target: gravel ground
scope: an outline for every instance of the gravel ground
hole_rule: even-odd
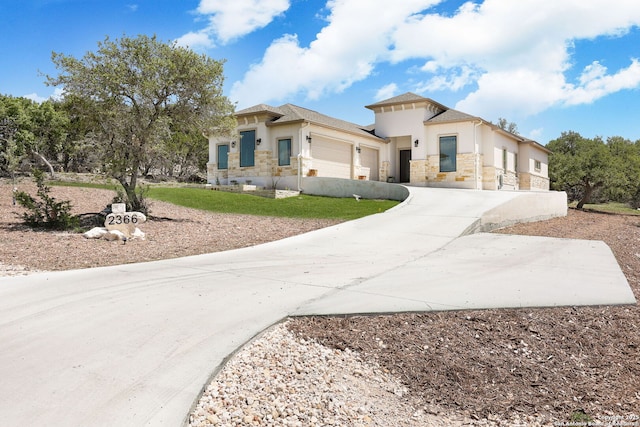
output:
[[[125,244],[103,240],[84,239],[79,233],[35,231],[21,224],[20,216],[24,210],[19,206],[12,206],[12,187],[4,183],[0,189],[0,274],[24,274],[31,271],[44,270],[50,271],[86,268],[148,261],[209,253],[256,245],[296,235],[338,223],[334,220],[300,219],[218,214],[181,207],[158,201],[151,201],[151,214],[146,222],[139,227],[145,234],[145,239],[130,240]],[[71,200],[74,214],[98,213],[110,204],[115,194],[113,191],[73,187],[52,187],[51,195],[58,200]],[[36,186],[27,182],[21,182],[18,189],[35,195]]]
[[[237,352],[208,386],[190,417],[193,425],[240,426],[269,426],[310,425],[363,426],[564,425],[574,425],[591,420],[593,425],[612,426],[617,425],[640,426],[640,311],[637,306],[618,307],[582,307],[402,314],[382,316],[320,317],[296,318],[275,326]],[[0,275],[25,274],[37,270],[59,270],[144,261],[232,249],[273,240],[327,226],[336,222],[212,214],[155,202],[150,220],[141,227],[147,238],[123,243],[87,240],[76,234],[32,231],[19,224],[20,209],[11,205],[11,186],[0,185]],[[571,210],[566,218],[516,226],[499,232],[573,238],[604,240],[612,249],[637,298],[640,298],[640,217],[608,215]],[[112,200],[112,191],[54,187],[53,195],[62,200],[71,200],[76,213],[98,212]],[[20,183],[20,190],[35,190],[29,183]]]

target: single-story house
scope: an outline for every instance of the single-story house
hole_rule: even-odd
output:
[[[375,125],[361,126],[291,104],[274,107],[261,104],[236,112],[238,136],[231,138],[209,137],[208,182],[212,184],[250,183],[261,186],[283,188],[300,188],[301,178],[317,176],[405,183],[423,186],[494,190],[549,190],[548,149],[537,142],[506,131],[483,119],[449,108],[430,99],[411,93],[408,93],[366,106],[375,113]]]

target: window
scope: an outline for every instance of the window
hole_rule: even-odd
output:
[[[290,166],[291,150],[291,139],[279,139],[278,142],[278,166]]]
[[[516,173],[517,175],[518,169],[518,154],[516,153],[514,153],[514,170]]]
[[[503,148],[502,153],[502,161],[503,169],[506,173],[507,169],[507,149],[505,148]]]
[[[538,160],[534,160],[534,165],[535,171],[538,171],[538,173],[541,169],[541,162]]]
[[[251,167],[255,165],[255,129],[250,131],[244,131],[240,132],[240,167]]]
[[[217,146],[217,168],[220,169],[228,169],[228,161],[229,145],[227,144],[222,144]]]
[[[440,147],[440,172],[452,172],[456,171],[457,136],[446,136],[444,137],[440,137],[439,143]]]

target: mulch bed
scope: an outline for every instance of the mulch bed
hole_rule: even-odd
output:
[[[476,418],[537,416],[554,421],[570,421],[609,418],[640,424],[634,416],[640,415],[640,309],[636,306],[604,306],[533,309],[479,310],[455,312],[437,312],[375,316],[319,317],[299,318],[290,323],[290,329],[302,336],[339,349],[349,348],[376,362],[402,379],[413,395],[423,405],[445,411],[462,412]],[[638,300],[640,296],[640,217],[602,214],[570,210],[568,217],[530,224],[522,224],[499,231],[503,233],[604,240],[612,249]]]

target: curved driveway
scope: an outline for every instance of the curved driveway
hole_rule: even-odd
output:
[[[60,426],[179,426],[184,422],[190,407],[210,376],[232,352],[263,329],[289,315],[441,310],[445,309],[596,304],[635,304],[635,299],[609,248],[600,242],[469,233],[527,217],[542,217],[550,201],[528,193],[452,190],[413,188],[409,200],[391,211],[268,244],[233,251],[155,262],[0,279],[0,419],[3,426],[39,425]]]

